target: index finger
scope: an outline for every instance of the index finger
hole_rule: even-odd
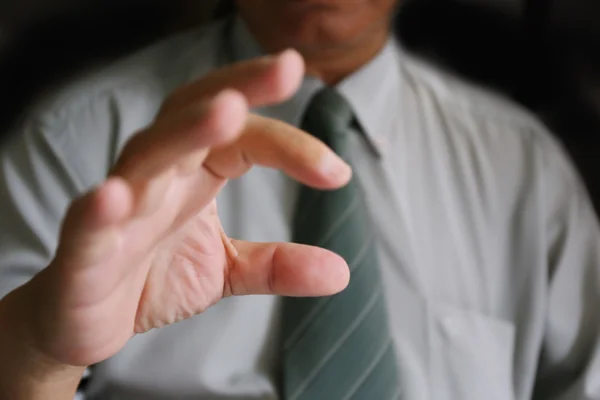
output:
[[[271,55],[234,64],[215,70],[199,80],[176,90],[164,104],[160,111],[159,116],[174,110],[185,108],[210,98],[226,89],[234,89],[244,95],[250,107],[254,107],[278,103],[288,99],[296,92],[302,81],[304,73],[304,63],[302,57],[294,50],[287,50],[277,55]]]

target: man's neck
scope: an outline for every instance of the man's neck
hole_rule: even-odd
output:
[[[332,49],[328,51],[316,52],[312,53],[307,51],[301,52],[305,61],[307,74],[316,77],[328,85],[335,85],[371,61],[382,49],[385,45],[388,39],[388,35],[386,31],[382,31],[378,36],[363,44],[359,44],[341,49]]]

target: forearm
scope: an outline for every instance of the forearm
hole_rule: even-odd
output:
[[[24,319],[32,313],[31,303],[27,295],[28,289],[27,285],[14,291],[0,301],[0,392],[3,398],[14,400],[73,400],[77,386],[85,368],[58,364],[35,349],[32,340],[31,326]]]

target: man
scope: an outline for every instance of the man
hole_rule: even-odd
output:
[[[562,151],[534,119],[506,101],[426,65],[404,53],[389,31],[396,0],[239,0],[236,14],[202,30],[164,41],[74,85],[40,105],[2,152],[0,178],[3,235],[0,244],[0,348],[0,389],[11,399],[67,399],[73,395],[86,366],[95,365],[85,395],[97,399],[531,399],[600,399],[599,366],[600,234],[588,199]],[[249,167],[253,164],[282,170],[301,185],[271,169]],[[287,239],[303,244],[268,244]]]

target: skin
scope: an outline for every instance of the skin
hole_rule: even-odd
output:
[[[71,204],[63,223],[56,258],[41,273],[0,301],[0,392],[15,400],[47,400],[72,398],[85,367],[102,361],[117,353],[132,336],[197,315],[223,298],[234,295],[273,294],[292,296],[324,296],[340,292],[349,283],[348,267],[342,258],[323,249],[287,243],[251,243],[227,238],[218,219],[215,197],[227,180],[241,176],[255,164],[279,169],[303,184],[327,190],[345,185],[352,175],[349,167],[322,143],[306,133],[281,122],[249,114],[249,108],[282,102],[297,90],[306,71],[303,59],[297,51],[290,51],[220,69],[201,80],[180,88],[166,99],[153,124],[130,139],[106,181]],[[265,48],[274,52],[290,46],[300,50],[310,72],[334,83],[366,63],[385,43],[394,0],[240,0],[238,8]],[[265,10],[276,13],[279,18],[268,17],[273,31],[282,33],[278,38],[265,30]],[[330,59],[337,54],[340,65],[332,66]]]
[[[269,52],[277,52],[290,47],[294,48],[301,53],[306,63],[307,73],[316,76],[329,85],[335,84],[371,60],[385,44],[389,35],[392,17],[399,0],[236,0],[236,8],[259,43]]]

